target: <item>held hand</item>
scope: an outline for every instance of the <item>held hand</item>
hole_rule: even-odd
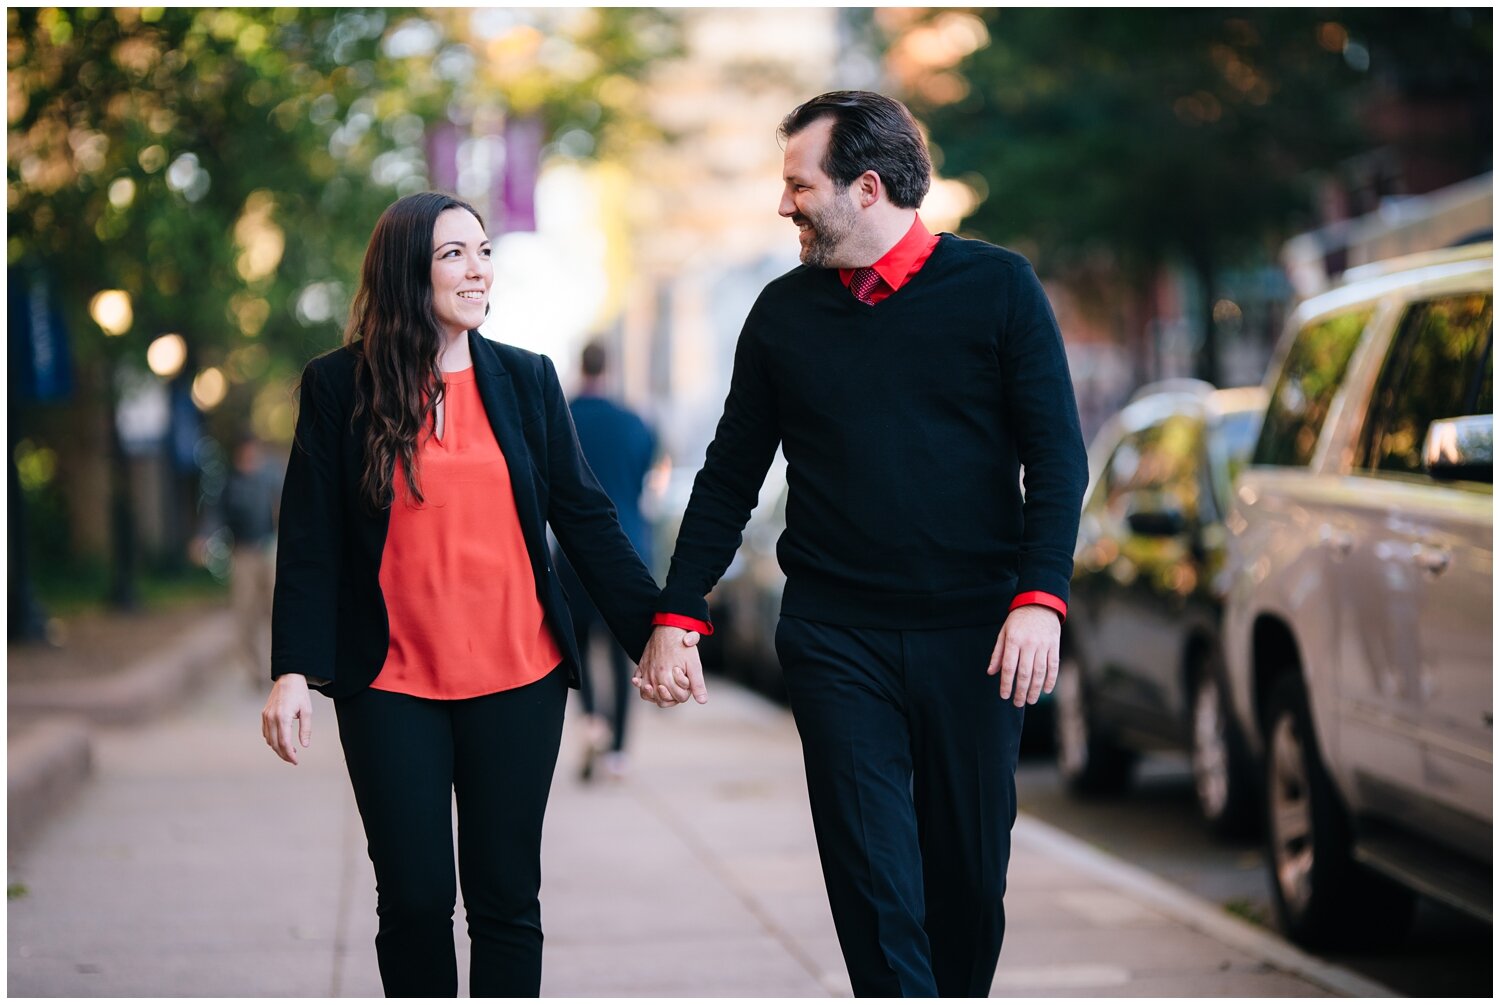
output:
[[[632,683],[640,689],[642,699],[666,708],[689,701],[689,696],[700,704],[707,703],[708,696],[697,646],[700,633],[667,626],[657,626],[649,640]]]
[[[298,764],[297,741],[305,748],[310,746],[312,735],[310,694],[305,676],[298,674],[285,674],[276,680],[262,714],[262,734],[267,744],[284,760],[294,765]]]
[[[1056,683],[1060,652],[1060,619],[1052,609],[1039,605],[1027,605],[1010,612],[999,635],[986,672],[990,675],[1000,674],[999,696],[1003,699],[1011,699],[1017,707],[1036,703],[1043,692],[1051,693]]]

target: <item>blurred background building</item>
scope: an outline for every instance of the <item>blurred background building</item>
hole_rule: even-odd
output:
[[[221,578],[231,544],[204,522],[224,484],[226,443],[246,427],[284,449],[291,435],[295,382],[308,357],[336,346],[370,226],[394,197],[431,186],[452,189],[480,206],[496,242],[496,289],[485,334],[552,355],[568,382],[583,341],[602,333],[619,361],[616,392],[658,424],[681,483],[697,469],[723,400],[738,328],[762,285],[797,262],[793,228],[775,214],[781,182],[776,124],[798,102],[829,88],[874,87],[906,99],[930,131],[938,177],[922,214],[930,226],[1010,245],[1037,263],[1065,333],[1087,434],[1143,383],[1193,374],[1223,385],[1257,383],[1287,310],[1358,263],[1488,234],[1492,209],[1492,14],[1488,9],[1186,12],[910,8],[37,9],[8,10],[8,216],[11,632],[38,631],[29,582],[48,604],[135,603],[162,582]]]

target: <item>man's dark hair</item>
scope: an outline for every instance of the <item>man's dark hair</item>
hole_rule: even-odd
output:
[[[901,208],[917,209],[930,188],[932,166],[927,146],[913,116],[901,102],[870,91],[833,91],[817,96],[794,109],[782,122],[777,133],[783,141],[825,117],[833,120],[830,142],[820,167],[838,185],[847,187],[866,171],[873,171],[881,178],[891,202]]]
[[[602,342],[592,341],[586,345],[582,352],[581,361],[581,369],[584,377],[591,379],[599,377],[605,372],[607,361],[607,352]]]

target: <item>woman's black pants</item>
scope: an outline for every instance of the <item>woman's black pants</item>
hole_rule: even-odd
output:
[[[379,925],[375,946],[386,996],[457,996],[457,973],[452,923],[456,899],[452,807],[455,793],[458,807],[458,865],[471,941],[470,993],[474,998],[539,996],[543,938],[540,921],[540,846],[544,813],[559,747],[567,689],[566,671],[558,669],[534,684],[472,699],[431,700],[369,688],[335,703],[341,740],[376,876]]]

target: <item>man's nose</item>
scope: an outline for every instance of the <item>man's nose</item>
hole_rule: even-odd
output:
[[[778,214],[783,217],[790,217],[796,213],[796,206],[789,193],[784,191],[778,207]]]

